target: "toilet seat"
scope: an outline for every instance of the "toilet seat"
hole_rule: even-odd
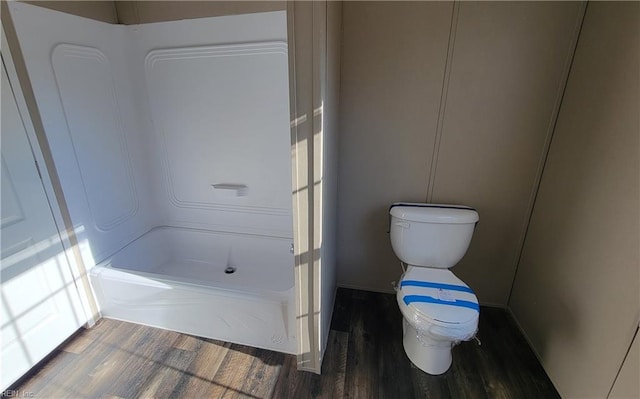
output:
[[[479,307],[477,299],[472,290],[466,284],[447,269],[441,269],[409,266],[408,270],[403,276],[398,287],[397,300],[401,311],[406,319],[413,324],[418,330],[429,331],[439,336],[460,340],[469,339],[476,333],[479,314]]]

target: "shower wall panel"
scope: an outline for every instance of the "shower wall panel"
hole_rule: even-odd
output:
[[[292,238],[291,172],[286,17],[285,11],[126,26],[109,24],[16,2],[9,6],[74,226],[81,243],[85,262],[90,267],[109,256],[153,227],[162,225]]]
[[[289,122],[288,71],[286,13],[274,12],[140,25],[136,27],[135,75],[145,82],[153,125],[148,130],[154,133],[148,141],[153,144],[156,196],[166,225],[249,233],[292,238],[291,163],[291,142]],[[177,29],[187,24],[189,29]]]
[[[16,2],[9,6],[59,177],[85,263],[90,266],[108,256],[152,227],[154,212],[147,176],[149,172],[146,157],[146,144],[139,133],[137,122],[138,115],[136,103],[131,91],[131,77],[128,73],[126,49],[121,43],[127,43],[125,27],[91,20]]]

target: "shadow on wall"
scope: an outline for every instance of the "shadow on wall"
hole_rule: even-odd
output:
[[[548,293],[551,297],[559,299],[554,302],[554,312],[546,312],[548,319],[546,320],[547,324],[554,326],[553,330],[543,328],[534,333],[538,336],[545,336],[536,347],[539,358],[543,360],[547,358],[547,354],[554,352],[553,346],[558,345],[566,346],[567,345],[577,345],[576,350],[580,350],[580,343],[576,341],[576,338],[583,327],[579,322],[580,320],[576,316],[580,310],[576,304],[565,301],[561,296],[555,293]],[[546,330],[547,334],[542,333]]]
[[[384,290],[385,292],[394,293],[394,288],[393,284],[399,280],[402,273],[402,269],[400,265],[400,261],[392,250],[389,232],[390,224],[390,220],[389,209],[391,203],[373,208],[364,219],[364,222],[359,233],[363,238],[365,245],[364,249],[368,257],[368,261],[377,266],[372,270],[384,270],[388,281],[388,289]],[[369,268],[364,264],[365,269]]]

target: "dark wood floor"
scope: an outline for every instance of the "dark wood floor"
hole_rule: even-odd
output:
[[[479,335],[482,345],[474,341],[461,343],[453,349],[453,364],[450,370],[441,376],[428,376],[410,364],[402,347],[401,318],[394,296],[339,288],[322,376],[297,371],[294,356],[217,341],[111,320],[103,320],[97,327],[83,331],[62,347],[45,363],[17,386],[13,388],[22,393],[29,392],[39,398],[245,398],[434,398],[554,398],[559,396],[508,313],[502,309],[481,308]]]

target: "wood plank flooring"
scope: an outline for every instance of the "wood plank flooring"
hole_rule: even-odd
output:
[[[482,345],[474,341],[462,343],[454,348],[452,369],[440,376],[429,376],[413,366],[405,355],[402,345],[401,316],[393,295],[345,289],[339,289],[321,376],[296,370],[295,356],[176,333],[114,320],[102,320],[98,326],[81,332],[55,352],[52,356],[11,389],[35,398],[99,398],[103,399],[158,398],[456,398],[560,398],[509,314],[504,309],[481,308],[479,337]]]

